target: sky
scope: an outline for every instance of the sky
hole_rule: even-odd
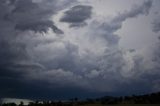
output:
[[[8,98],[4,98],[0,101],[2,101],[2,103],[14,103],[18,105],[20,105],[23,101],[23,105],[27,105],[32,102],[33,102],[33,101],[25,99],[18,99]]]
[[[76,97],[80,98],[95,97],[99,97],[109,95],[114,96],[138,94],[143,94],[160,91],[160,19],[160,6],[160,0],[0,0],[0,98],[14,98],[37,99],[66,99]]]

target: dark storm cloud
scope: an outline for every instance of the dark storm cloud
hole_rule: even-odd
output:
[[[42,1],[36,0],[1,0],[0,3],[0,33],[1,37],[0,41],[1,45],[0,45],[2,50],[1,51],[0,53],[2,57],[3,58],[1,62],[5,62],[12,60],[20,60],[24,57],[27,61],[26,57],[28,57],[27,54],[26,47],[27,49],[27,42],[23,41],[17,41],[18,35],[25,34],[24,32],[28,30],[31,30],[37,32],[46,32],[48,29],[49,28],[53,29],[54,32],[58,34],[62,34],[64,32],[62,31],[54,25],[54,23],[51,19],[52,16],[57,12],[70,4],[72,3],[67,1],[63,1],[62,3],[58,3],[60,2],[56,0],[40,0]],[[21,30],[21,32],[17,32],[16,30]],[[30,34],[27,35],[30,36]],[[65,7],[64,5],[65,3]]]
[[[79,46],[78,41],[74,41],[71,36],[60,36],[56,36],[56,34],[52,33],[44,37],[36,32],[46,32],[49,28],[53,29],[55,33],[62,33],[50,18],[57,14],[55,13],[71,3],[65,0],[47,0],[14,0],[16,1],[11,3],[1,2],[0,0],[0,33],[1,37],[0,42],[0,48],[5,48],[0,50],[0,85],[4,86],[0,88],[0,92],[3,97],[9,96],[18,97],[25,97],[32,98],[30,94],[32,94],[34,98],[40,97],[49,98],[67,95],[72,96],[84,96],[93,92],[110,92],[112,95],[114,91],[118,93],[122,92],[127,94],[132,93],[141,92],[150,91],[154,87],[158,89],[159,85],[159,76],[158,72],[159,66],[158,67],[160,58],[154,57],[153,66],[148,68],[148,64],[143,57],[138,55],[130,56],[137,52],[128,51],[124,51],[119,48],[119,43],[120,37],[115,32],[121,29],[123,22],[130,18],[134,18],[140,15],[148,15],[152,2],[150,1],[145,2],[141,5],[119,14],[112,19],[106,22],[107,19],[99,21],[95,18],[94,22],[88,23],[87,29],[87,33],[84,33],[85,37],[80,33],[82,41],[87,40],[87,44],[85,46],[81,41]],[[92,7],[85,5],[77,5],[66,11],[64,16],[60,21],[69,23],[71,26],[76,26],[83,25],[87,19],[92,18],[91,13]],[[100,39],[100,43],[103,43],[105,49],[101,54],[97,53],[100,50],[96,44],[97,39]],[[154,56],[159,56],[159,51],[153,53]],[[93,44],[95,45],[94,50],[91,50]],[[73,34],[80,34],[78,33],[73,31]],[[84,47],[89,46],[88,49]]]
[[[59,29],[55,26],[53,22],[48,20],[49,21],[42,21],[38,22],[26,23],[22,24],[22,23],[16,25],[15,29],[24,31],[27,30],[31,30],[37,32],[42,32],[46,33],[48,30],[48,28],[51,28],[55,33],[59,34],[63,34],[63,31]]]
[[[51,21],[51,16],[56,13],[57,10],[56,9],[51,7],[51,4],[54,6],[51,1],[51,3],[50,5],[44,2],[45,3],[41,2],[36,3],[31,0],[19,0],[15,2],[14,7],[15,7],[11,12],[10,14],[6,14],[5,17],[6,20],[14,22],[16,24],[15,29],[22,30],[22,31],[27,30],[31,30],[37,32],[47,32],[50,27],[55,33],[59,34],[63,34],[63,31],[62,31],[58,28],[55,26],[53,21]],[[58,1],[54,0],[52,0],[56,3]]]
[[[79,5],[72,7],[72,8],[64,13],[64,15],[60,20],[61,22],[65,22],[70,23],[70,27],[82,26],[86,24],[85,21],[86,20],[90,18],[91,18],[92,11],[92,7],[91,6],[83,5]]]
[[[0,90],[0,94],[5,94],[0,96],[6,97],[10,95],[6,94],[10,93],[12,95],[19,96],[18,92],[19,92],[18,88],[19,86],[21,91],[26,90],[24,86],[27,84],[29,77],[30,74],[39,71],[44,70],[44,66],[40,64],[32,59],[32,57],[29,53],[28,55],[30,43],[34,37],[30,35],[36,35],[36,32],[46,32],[50,27],[57,34],[62,34],[63,32],[58,28],[54,24],[54,23],[51,18],[56,13],[60,10],[69,5],[75,2],[75,0],[72,3],[67,1],[59,2],[59,0],[40,0],[42,1],[36,0],[0,0],[0,38],[0,46],[1,50],[0,51],[0,80],[1,78],[0,85],[1,85]],[[29,30],[33,31],[32,33],[28,33]],[[25,37],[30,40],[26,41]],[[31,44],[36,44],[36,42],[35,42]],[[31,47],[33,46],[35,45],[31,45]],[[31,82],[33,81],[28,81]],[[12,93],[15,92],[14,94]]]

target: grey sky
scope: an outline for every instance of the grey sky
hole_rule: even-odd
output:
[[[1,97],[13,97],[32,98],[30,94],[31,92],[34,98],[42,97],[43,98],[58,98],[80,96],[88,97],[92,95],[97,96],[104,94],[119,95],[155,92],[156,91],[160,90],[160,74],[159,70],[160,58],[159,50],[160,44],[159,38],[160,34],[160,26],[159,17],[160,19],[159,6],[160,2],[157,0],[90,0],[73,0],[69,1],[63,0],[15,0],[14,2],[11,0],[0,0],[0,48],[0,83],[2,86],[0,90]]]

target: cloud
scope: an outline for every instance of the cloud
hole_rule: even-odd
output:
[[[72,7],[72,8],[64,13],[64,15],[60,20],[61,22],[65,22],[70,23],[70,27],[74,27],[86,25],[85,19],[86,20],[90,18],[91,18],[92,11],[92,7],[87,5],[79,5]]]
[[[99,18],[92,16],[92,6],[82,5],[76,2],[76,6],[70,5],[73,4],[65,0],[20,0],[15,0],[17,1],[8,4],[8,3],[0,1],[0,33],[1,37],[0,42],[0,48],[5,48],[0,51],[0,55],[1,59],[0,64],[0,75],[0,83],[4,86],[1,91],[4,91],[3,96],[15,93],[14,96],[19,95],[23,95],[28,96],[28,92],[31,92],[37,96],[42,97],[39,95],[50,95],[55,93],[65,92],[68,88],[67,92],[77,91],[94,92],[109,92],[113,93],[114,92],[118,93],[123,92],[129,93],[142,92],[148,91],[158,87],[159,69],[158,65],[160,59],[151,57],[148,61],[144,55],[138,54],[137,50],[125,51],[119,47],[120,36],[115,33],[120,29],[121,29],[124,22],[128,19],[137,17],[140,15],[147,15],[151,7],[152,3],[151,1],[146,1],[141,5],[131,8],[131,10],[120,13],[116,16],[108,19],[108,17],[100,20]],[[60,20],[60,25],[66,22],[70,24],[69,28],[62,28],[64,32],[63,34],[60,30],[62,26],[56,25],[55,22],[51,18],[64,10],[68,10]],[[88,19],[89,21],[86,27],[75,29],[70,27],[82,25]],[[158,49],[150,56],[158,56]],[[11,89],[4,90],[7,88],[9,83]],[[43,37],[41,32],[45,32]],[[61,36],[57,36],[57,34],[61,34]]]
[[[119,36],[114,34],[114,32],[119,31],[117,30],[121,29],[123,22],[126,22],[124,21],[130,18],[134,18],[140,15],[147,15],[149,12],[151,8],[152,4],[153,3],[149,0],[150,1],[145,1],[142,5],[133,7],[131,10],[123,12],[124,13],[120,13],[116,16],[110,19],[108,19],[109,21],[108,20],[107,22],[107,18],[105,23],[105,21],[101,23],[99,23],[99,22],[95,20],[91,26],[93,26],[92,28],[97,31],[93,33],[95,33],[95,35],[99,35],[104,37],[107,40],[108,44],[114,45],[113,44],[117,45],[117,42],[118,44],[120,38],[119,37]],[[98,30],[95,29],[100,29]]]
[[[27,30],[31,30],[37,32],[48,32],[46,31],[50,28],[53,29],[54,32],[58,34],[63,34],[63,31],[62,31],[55,26],[53,21],[51,19],[52,15],[53,15],[58,11],[53,8],[51,8],[51,4],[54,6],[55,5],[57,1],[56,0],[52,0],[54,1],[54,4],[52,2],[49,6],[48,2],[43,2],[43,0],[40,2],[36,3],[31,0],[26,1],[24,0],[19,0],[14,2],[16,3],[14,4],[15,8],[13,8],[13,9],[10,13],[5,15],[5,19],[11,21],[15,23],[15,29],[22,30],[22,31]]]
[[[57,34],[62,34],[63,32],[54,25],[54,23],[51,18],[57,12],[61,10],[66,6],[68,6],[73,3],[63,1],[62,3],[59,3],[59,0],[47,0],[49,1],[43,0],[39,1],[25,0],[1,0],[0,3],[0,38],[1,36],[0,43],[0,48],[1,46],[0,55],[1,60],[0,63],[0,79],[1,79],[0,83],[3,87],[1,90],[1,96],[7,96],[6,92],[15,91],[17,86],[22,90],[25,85],[27,81],[25,80],[29,79],[29,74],[35,71],[39,71],[43,69],[44,71],[44,67],[35,60],[33,60],[31,54],[29,54],[29,50],[30,51],[32,46],[36,46],[33,44],[37,44],[41,42],[41,41],[37,39],[35,40],[39,42],[37,43],[33,41],[35,41],[33,35],[39,38],[35,35],[41,36],[42,34],[38,32],[45,32],[50,30],[48,29],[53,29],[53,31]],[[13,90],[10,90],[10,86],[11,88]],[[16,96],[19,94],[15,95]]]
[[[27,30],[31,30],[36,32],[40,32],[43,33],[41,32],[47,33],[47,32],[49,29],[50,28],[57,34],[63,34],[63,31],[59,29],[55,26],[54,25],[52,21],[46,21],[42,22],[43,21],[39,22],[35,22],[22,24],[21,22],[21,24],[17,24],[15,28],[15,29],[24,31]]]
[[[57,74],[53,74],[53,72],[58,72],[59,74],[56,79],[61,79],[58,80],[59,84],[65,85],[64,83],[68,84],[68,80],[61,78],[65,73],[71,72],[70,74],[66,74],[69,79],[71,74],[74,82],[76,80],[75,86],[79,85],[82,89],[89,89],[92,91],[106,92],[117,91],[117,86],[120,87],[125,88],[126,85],[130,85],[131,83],[135,83],[135,86],[145,82],[146,81],[137,81],[137,79],[141,80],[141,75],[143,75],[141,70],[145,70],[143,66],[144,66],[144,61],[143,57],[139,56],[132,57],[130,52],[120,50],[118,43],[120,39],[118,35],[114,33],[121,28],[124,21],[130,18],[136,17],[142,14],[143,15],[149,12],[150,6],[151,2],[149,1],[137,7],[125,12],[118,15],[112,18],[111,20],[107,21],[104,20],[100,21],[96,19],[89,23],[87,27],[87,32],[80,34],[80,38],[84,40],[74,43],[73,41],[66,38],[68,35],[61,39],[60,41],[40,46],[35,49],[35,54],[39,53],[38,57],[40,62],[48,69],[45,70],[54,70],[48,72],[52,72],[51,77],[52,76]],[[50,78],[45,80],[49,82],[55,84],[55,78],[46,76],[46,74],[42,74],[44,78]],[[99,51],[104,47],[105,49],[100,54],[96,52]],[[95,45],[98,40],[103,44],[100,45]],[[43,54],[47,49],[47,54]],[[83,45],[83,43],[87,43],[87,45]],[[80,79],[73,79],[78,78],[78,75]],[[94,49],[92,50],[92,44]],[[48,48],[52,48],[49,51]],[[61,71],[57,71],[61,68]]]
[[[160,23],[159,19],[160,15],[157,15],[152,24],[153,24],[153,29],[152,30],[157,33],[158,32],[160,31]]]

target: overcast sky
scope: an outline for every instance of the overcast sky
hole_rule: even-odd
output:
[[[142,94],[160,91],[160,19],[160,6],[160,0],[0,0],[0,71],[0,97],[3,98],[50,99],[61,99],[75,97],[85,98],[88,97],[97,97],[107,95],[121,95]]]

